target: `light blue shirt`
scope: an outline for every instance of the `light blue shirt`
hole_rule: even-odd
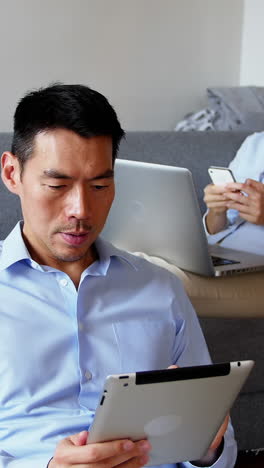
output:
[[[140,258],[121,251],[100,239],[95,243],[100,258],[82,273],[78,291],[67,274],[50,267],[38,265],[30,256],[21,236],[21,225],[17,224],[5,241],[0,243],[0,383],[0,468],[45,468],[54,451],[56,445],[60,439],[88,428],[92,421],[105,378],[108,374],[115,373],[164,368],[174,363],[181,366],[210,363],[210,357],[195,313],[179,281],[175,275]],[[225,436],[225,448],[220,458],[213,466],[220,468],[232,468],[236,455],[236,446],[231,425]],[[189,463],[181,463],[177,468],[193,466]]]
[[[224,247],[264,255],[264,226],[255,225],[246,221],[241,218],[236,210],[227,210],[227,228],[213,235],[209,235],[204,221],[205,230],[210,244],[220,243]],[[264,132],[260,132],[253,134],[246,138],[229,166],[233,173],[237,182],[244,183],[247,177],[264,183]]]

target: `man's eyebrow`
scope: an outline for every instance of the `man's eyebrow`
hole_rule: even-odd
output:
[[[43,171],[43,175],[40,177],[44,178],[63,179],[65,179],[70,180],[74,178],[57,170],[53,169],[48,169]],[[95,180],[107,178],[112,178],[114,175],[114,171],[113,169],[109,169],[104,172],[96,176],[89,179],[90,180]]]
[[[104,172],[105,173],[99,174],[99,175],[92,178],[89,180],[95,180],[107,178],[113,178],[114,176],[114,171],[113,169],[109,169]]]
[[[40,177],[44,178],[48,178],[63,179],[71,179],[71,177],[58,171],[54,169],[47,169],[49,170],[44,170],[42,176]]]

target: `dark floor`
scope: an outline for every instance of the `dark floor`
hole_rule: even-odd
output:
[[[264,451],[259,451],[261,452],[239,452],[235,468],[264,468]]]

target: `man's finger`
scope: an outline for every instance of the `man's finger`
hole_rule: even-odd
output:
[[[114,467],[115,466],[124,464],[124,465],[129,463],[129,466],[135,466],[141,466],[147,463],[148,458],[148,454],[151,449],[151,444],[147,441],[141,441],[137,443],[136,442],[132,451],[128,453],[122,454],[120,456],[116,456],[111,458],[104,461],[107,464]]]
[[[224,421],[220,427],[220,428],[213,441],[211,444],[209,449],[216,450],[219,446],[226,431],[229,421],[229,415],[227,415]]]
[[[78,439],[78,435],[74,435],[62,440],[59,444],[55,453],[54,459],[58,462],[71,465],[72,464],[84,464],[97,463],[109,458],[122,455],[123,454],[127,454],[127,460],[133,456],[132,452],[135,448],[135,443],[128,439],[106,442],[77,446],[76,443]]]
[[[149,457],[146,455],[141,455],[143,456],[136,457],[129,460],[123,463],[119,464],[118,465],[118,468],[138,468],[142,467],[147,464],[148,460],[149,462]],[[117,465],[113,465],[116,466],[117,466]]]
[[[88,435],[88,431],[82,431],[82,432],[75,434],[69,437],[70,441],[74,444],[72,445],[79,446],[86,445]]]

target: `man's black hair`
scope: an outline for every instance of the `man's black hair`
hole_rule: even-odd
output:
[[[121,138],[124,136],[124,132],[120,125],[115,111],[106,98],[98,92],[86,86],[77,84],[71,85],[57,83],[44,88],[32,91],[25,95],[19,102],[14,115],[14,132],[12,146],[12,153],[16,155],[20,164],[22,173],[25,162],[32,156],[34,147],[34,139],[37,134],[42,132],[59,128],[71,130],[81,136],[89,138],[96,136],[108,136],[112,138],[113,150],[113,160],[116,158]]]

